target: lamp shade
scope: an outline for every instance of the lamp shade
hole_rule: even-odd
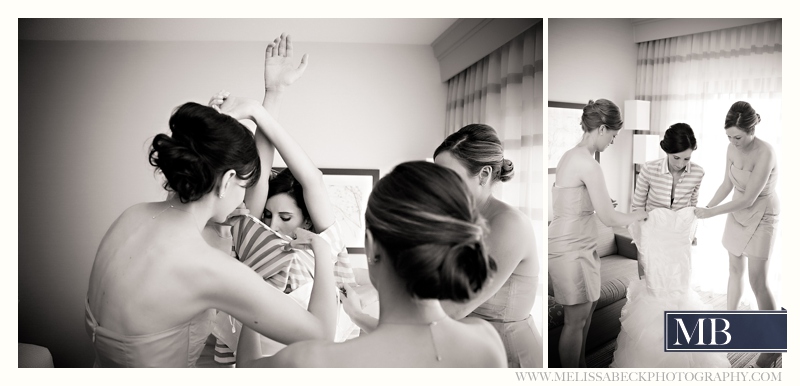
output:
[[[649,131],[650,117],[650,101],[632,100],[626,100],[624,103],[624,128],[630,130]]]
[[[659,158],[660,148],[659,144],[660,140],[660,136],[655,134],[638,134],[633,136],[633,164],[643,164],[649,161]]]

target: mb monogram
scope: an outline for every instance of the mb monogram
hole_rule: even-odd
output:
[[[775,311],[665,311],[665,322],[664,326],[665,340],[665,351],[708,351],[731,352],[786,352],[787,342],[787,310]]]

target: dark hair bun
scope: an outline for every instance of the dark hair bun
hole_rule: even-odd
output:
[[[182,202],[192,202],[211,192],[223,174],[229,170],[234,170],[239,178],[249,180],[249,185],[255,184],[260,176],[260,162],[253,135],[246,127],[228,115],[222,114],[210,107],[190,102],[178,107],[169,120],[169,124],[172,135],[161,134],[155,135],[149,154],[149,163],[162,172],[165,178],[164,188],[175,192]]]
[[[663,151],[668,154],[673,154],[682,152],[689,149],[696,150],[697,148],[697,142],[692,128],[687,123],[678,123],[671,125],[665,133],[662,141],[660,141],[660,146]]]
[[[505,159],[503,146],[495,130],[490,126],[483,124],[471,124],[463,127],[458,131],[448,136],[437,148],[434,153],[434,159],[442,152],[448,152],[462,164],[472,175],[477,175],[484,166],[491,166],[493,171],[492,180],[508,181],[513,175],[513,167],[509,161]]]
[[[197,200],[213,189],[215,178],[214,172],[206,162],[191,148],[191,144],[184,141],[177,140],[164,134],[158,134],[153,141],[150,156],[150,164],[160,169],[166,179],[166,188],[177,193],[183,203]]]
[[[404,163],[398,166],[388,175],[380,180],[370,196],[366,215],[367,227],[386,252],[395,272],[405,282],[408,293],[420,299],[432,299],[464,301],[481,289],[496,266],[493,260],[485,254],[484,238],[487,232],[484,221],[473,204],[470,195],[460,177],[451,170],[432,163],[418,161]]]
[[[514,167],[513,162],[509,160],[504,158],[498,178],[501,182],[505,182],[511,179],[514,175]]]
[[[748,102],[738,101],[731,106],[726,116],[724,126],[725,129],[735,126],[748,134],[752,134],[757,124],[761,122],[760,116]]]

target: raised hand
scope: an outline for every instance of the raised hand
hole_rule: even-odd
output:
[[[291,36],[284,33],[267,45],[265,56],[265,69],[264,73],[265,85],[265,90],[274,90],[279,91],[290,85],[302,76],[308,64],[308,55],[304,54],[301,59],[299,66],[295,67],[292,62],[293,50]]]
[[[256,101],[251,99],[234,97],[229,94],[229,92],[221,91],[212,97],[209,103],[209,106],[224,114],[226,114],[238,120],[247,119],[252,119],[257,110],[262,108],[260,104]]]

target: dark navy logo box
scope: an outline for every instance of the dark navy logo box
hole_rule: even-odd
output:
[[[720,352],[787,352],[787,310],[776,311],[666,311],[664,328],[665,344],[665,352],[715,351]]]

